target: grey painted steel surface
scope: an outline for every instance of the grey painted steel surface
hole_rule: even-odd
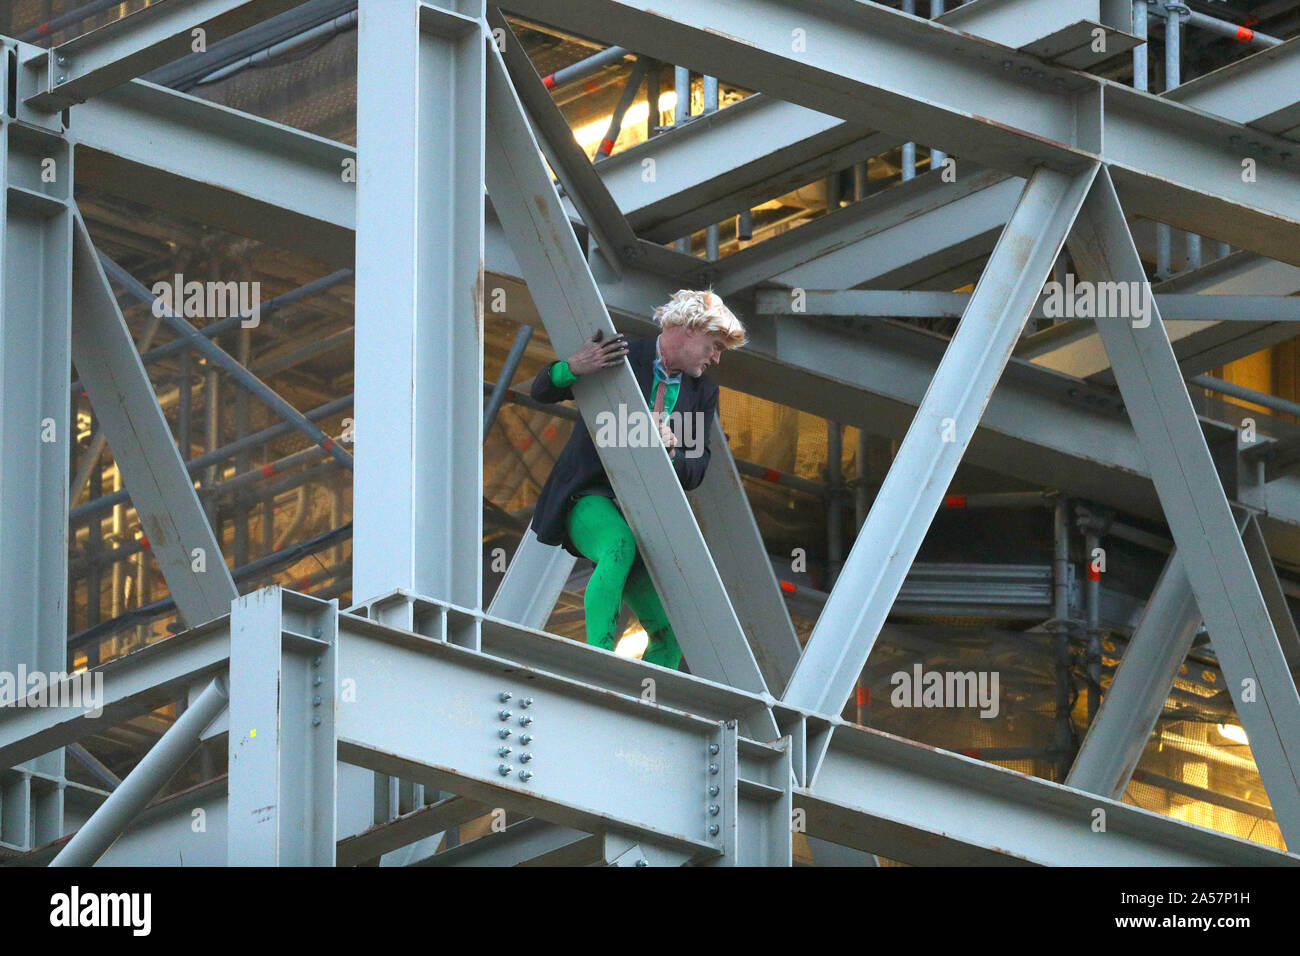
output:
[[[1156,306],[1144,327],[1123,317],[1099,320],[1098,326],[1135,430],[1142,443],[1166,517],[1215,648],[1283,834],[1289,845],[1300,845],[1300,766],[1300,700],[1205,440],[1188,396]],[[1147,281],[1109,176],[1104,170],[1083,208],[1070,240],[1070,251],[1085,279],[1143,284]]]
[[[337,722],[349,708],[336,703],[340,676],[352,674],[339,668],[337,601],[326,602],[270,587],[242,596],[233,603],[230,618],[228,773],[228,866],[333,866],[336,861]],[[385,713],[388,708],[372,707],[374,714]]]
[[[784,687],[793,673],[801,648],[758,528],[720,420],[715,417],[710,437],[711,459],[704,481],[688,497],[708,548],[768,686]]]
[[[1293,236],[1300,221],[1300,171],[1268,155],[1260,155],[1258,182],[1242,183],[1239,151],[1228,138],[1243,134],[1241,126],[1108,81],[1045,65],[1035,58],[875,4],[830,0],[813,10],[774,0],[739,0],[723,7],[680,0],[512,0],[509,9],[560,27],[589,32],[597,22],[602,40],[635,42],[640,51],[706,72],[725,59],[732,80],[804,106],[917,139],[970,160],[1025,177],[1040,163],[1062,171],[1078,170],[1096,159],[1111,165],[1129,211],[1287,261],[1300,262]],[[794,29],[825,38],[802,52],[792,51],[790,39]],[[1277,148],[1283,141],[1253,130],[1253,139]],[[913,70],[917,58],[925,58],[929,69]]]
[[[205,516],[138,353],[112,293],[80,214],[76,218],[72,278],[74,303],[73,357],[141,521],[141,525],[179,611],[190,627],[229,612],[230,602],[238,593],[212,529]]]
[[[534,629],[543,629],[572,571],[577,559],[562,547],[541,544],[530,524],[517,548],[488,609],[490,615]]]
[[[823,713],[837,713],[849,696],[994,389],[1096,172],[1096,167],[1072,177],[1042,168],[1031,177],[962,318],[850,553],[841,576],[813,632],[783,697],[788,704]]]
[[[303,0],[189,0],[184,4],[156,4],[64,43],[23,66],[41,71],[36,91],[24,98],[28,106],[52,112],[74,105],[192,52],[198,30],[204,42],[215,42],[298,4]]]
[[[1274,565],[1256,515],[1252,513],[1248,517],[1242,532],[1242,540],[1279,642],[1286,665],[1294,681],[1300,673],[1300,636]]]
[[[1066,785],[1117,800],[1122,797],[1166,702],[1179,669],[1191,647],[1202,620],[1180,555],[1171,553],[1121,661],[1066,779]]]
[[[200,744],[202,733],[227,706],[228,698],[225,677],[215,677],[146,754],[108,798],[73,836],[50,864],[54,866],[92,866],[120,835],[127,825],[181,767]]]
[[[1300,128],[1300,104],[1289,95],[1283,95],[1283,104],[1279,106],[1278,93],[1300,89],[1300,38],[1294,38],[1277,47],[1242,59],[1189,81],[1167,94],[1168,99],[1294,140]]]
[[[483,81],[485,37],[479,20],[426,5],[363,0],[358,42],[358,141],[361,160],[358,196],[355,413],[358,456],[355,472],[354,598],[360,602],[398,588],[474,608],[481,604],[483,361],[482,341],[484,96]]]
[[[767,688],[674,471],[661,445],[646,447],[596,447],[693,672],[746,690],[763,692]],[[498,53],[489,49],[487,96],[489,125],[487,184],[557,355],[570,355],[599,328],[608,336],[615,332],[597,286],[576,242]],[[649,411],[626,361],[620,367],[580,379],[573,387],[587,428],[595,432],[599,410],[623,407],[648,417]]]

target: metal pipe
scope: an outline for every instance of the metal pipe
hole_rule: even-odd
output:
[[[736,228],[738,241],[751,241],[753,237],[752,210],[746,207],[737,216],[737,223]]]
[[[680,66],[674,66],[674,72],[675,92],[676,100],[674,107],[674,115],[673,128],[680,128],[688,122],[691,114],[691,105],[690,101],[691,89],[690,72],[688,68]],[[687,235],[674,240],[674,249],[680,253],[692,254],[691,236]]]
[[[1199,375],[1187,379],[1188,384],[1197,386],[1259,405],[1277,412],[1300,416],[1300,403],[1295,402],[1209,376]]]
[[[223,369],[241,386],[251,392],[329,453],[333,457],[346,467],[352,467],[351,456],[277,393],[246,369],[235,359],[203,335],[187,322],[164,309],[162,313],[163,318],[173,330],[186,339],[210,362]],[[100,253],[99,258],[109,276],[141,302],[152,305],[155,299],[142,284],[111,259]]]
[[[1087,621],[1087,667],[1089,690],[1087,705],[1087,714],[1090,725],[1094,719],[1100,704],[1101,684],[1100,576],[1099,569],[1094,569],[1101,538],[1094,532],[1090,531],[1085,534],[1085,560],[1088,569],[1085,593]]]
[[[647,60],[638,56],[625,83],[610,120],[605,136],[599,145],[592,162],[599,162],[611,154],[621,132],[623,122],[626,112],[632,104],[640,87],[647,68]]]
[[[1170,11],[1174,14],[1165,16],[1165,77],[1164,90],[1167,94],[1181,83],[1181,21],[1176,11],[1187,8],[1183,4],[1166,2],[1162,12]],[[1167,278],[1173,274],[1172,255],[1172,229],[1167,223],[1157,223],[1157,266],[1156,273],[1158,278]],[[1155,9],[1160,11],[1160,4],[1157,2]]]
[[[229,691],[226,677],[219,675],[213,679],[198,697],[172,725],[49,864],[53,867],[90,866],[97,861],[157,793],[180,769],[200,744],[200,735],[229,705]]]
[[[517,331],[506,359],[502,371],[493,387],[484,411],[483,426],[483,437],[485,441],[496,419],[503,401],[524,354],[529,340],[534,330],[531,325],[522,325]]]
[[[855,486],[855,529],[860,531],[867,517],[869,510],[869,500],[866,476],[868,469],[869,450],[867,433],[859,427],[857,434],[856,461],[857,478]]]
[[[267,62],[315,41],[354,29],[357,23],[358,12],[354,10],[243,58],[210,73],[195,81],[192,86],[215,82],[241,71],[246,68]]]
[[[1147,91],[1149,82],[1148,49],[1148,0],[1133,0],[1133,34],[1142,41],[1133,49],[1133,86],[1136,90]]]
[[[1235,40],[1249,47],[1264,49],[1279,45],[1285,41],[1279,38],[1255,31],[1245,26],[1217,18],[1192,10],[1184,4],[1172,4],[1180,8],[1179,15],[1189,25],[1223,37]],[[1168,14],[1157,1],[1151,12],[1156,16],[1166,18]],[[1172,5],[1165,2],[1166,8]]]
[[[1057,497],[1054,510],[1053,543],[1053,618],[1047,628],[1055,634],[1055,676],[1056,700],[1053,748],[1058,752],[1057,769],[1057,781],[1064,781],[1073,760],[1070,721],[1071,662],[1069,608],[1069,562],[1068,503],[1065,498]]]
[[[559,86],[582,79],[606,66],[620,62],[632,52],[619,46],[613,46],[582,60],[542,77],[542,82],[549,91]]]
[[[80,743],[72,743],[66,747],[67,754],[86,769],[105,789],[112,791],[120,785],[121,781],[111,770],[95,757]]]
[[[647,106],[646,129],[645,137],[648,140],[660,134],[660,118],[659,103],[661,95],[661,63],[656,60],[650,60],[646,71],[645,82]]]
[[[207,365],[205,375],[204,403],[205,437],[205,450],[209,454],[215,450],[219,443],[220,421],[220,407],[219,403],[220,383],[216,370]],[[215,496],[210,496],[205,503],[205,512],[219,544],[222,536],[218,513],[218,502]],[[203,490],[211,488],[217,480],[218,468],[215,461],[205,471],[202,483]]]
[[[826,491],[827,525],[828,584],[833,587],[843,566],[842,505],[843,474],[842,469],[843,445],[843,426],[836,422],[827,421],[827,486]]]
[[[33,43],[58,31],[81,22],[103,11],[121,5],[121,0],[93,0],[82,6],[62,14],[47,22],[30,29],[19,35],[18,39],[24,42]]]

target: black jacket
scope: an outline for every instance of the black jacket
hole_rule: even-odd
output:
[[[532,527],[541,543],[561,546],[576,556],[582,556],[568,537],[567,516],[572,504],[571,496],[578,491],[597,488],[613,495],[594,442],[583,421],[578,421],[540,493],[532,520]],[[672,462],[683,488],[690,491],[703,481],[710,457],[707,443],[718,404],[719,387],[705,376],[694,378],[683,372],[674,412],[684,413],[703,412],[703,452],[695,457],[687,457],[680,446]],[[629,338],[628,358],[642,395],[646,394],[652,381],[656,338]],[[557,388],[551,383],[549,365],[542,370],[532,384],[531,394],[534,399],[548,404],[574,399],[572,388]]]

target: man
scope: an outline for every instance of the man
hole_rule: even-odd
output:
[[[680,290],[653,314],[662,331],[655,339],[629,339],[620,335],[602,344],[599,333],[565,361],[554,362],[539,373],[531,388],[532,398],[549,404],[573,398],[572,384],[580,377],[619,365],[626,357],[651,410],[653,424],[669,454],[682,487],[690,491],[702,482],[709,462],[708,435],[718,404],[718,387],[702,373],[719,362],[723,351],[744,345],[748,338],[742,325],[718,296],[708,291]],[[586,428],[577,425],[541,491],[531,525],[541,543],[561,545],[572,554],[589,558],[596,564],[584,596],[587,643],[613,651],[621,605],[626,600],[649,637],[642,660],[677,670],[681,660],[681,650],[601,464],[592,436]],[[687,416],[695,416],[701,427],[680,429],[689,437],[686,447],[671,424],[684,422]]]

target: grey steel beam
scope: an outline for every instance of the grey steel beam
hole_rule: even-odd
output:
[[[239,234],[271,242],[341,267],[352,265],[358,155],[353,147],[137,79],[74,109],[71,133],[76,144],[77,181],[173,214],[184,214]]]
[[[1130,641],[1066,779],[1066,785],[1116,800],[1121,798],[1149,740],[1202,620],[1181,556],[1176,552],[1170,555]]]
[[[820,713],[838,714],[853,688],[985,408],[1095,174],[1096,166],[1072,177],[1042,168],[1031,177],[928,389],[810,639],[782,699],[789,704]]]
[[[365,601],[397,588],[473,608],[481,606],[483,359],[482,347],[484,102],[483,87],[485,35],[479,20],[412,0],[362,0],[358,45],[358,144],[362,161],[358,192],[355,412],[358,454],[355,469],[354,597]]]
[[[1300,88],[1300,38],[1293,38],[1285,43],[1243,58],[1184,83],[1164,95],[1167,99],[1284,137],[1295,139],[1300,133],[1300,102],[1293,92]]]
[[[386,823],[377,825],[361,833],[346,837],[338,842],[336,853],[336,864],[341,867],[358,865],[378,858],[387,853],[471,821],[490,812],[490,808],[455,795],[406,813]]]
[[[1281,583],[1268,550],[1268,545],[1260,528],[1258,517],[1251,513],[1242,532],[1243,544],[1278,638],[1282,653],[1293,679],[1300,678],[1300,637]]]
[[[1300,169],[1276,158],[1285,141],[1117,84],[1049,66],[1031,56],[875,4],[830,0],[813,10],[791,7],[777,0],[745,0],[723,6],[701,6],[685,0],[511,0],[510,9],[556,26],[590,34],[596,23],[602,39],[633,44],[639,51],[705,72],[724,60],[734,81],[801,105],[926,142],[974,161],[1026,177],[1038,163],[1069,172],[1094,159],[1113,165],[1130,211],[1287,261],[1300,262],[1294,237],[1300,222]],[[1270,147],[1273,153],[1258,156],[1260,174],[1256,183],[1241,182],[1241,150],[1229,141],[1239,135]],[[820,39],[803,51],[793,51],[790,38],[797,29]],[[911,69],[920,57],[928,63],[926,71]]]
[[[230,603],[238,593],[212,529],[207,520],[85,226],[78,213],[75,227],[72,284],[74,315],[72,356],[120,469],[152,551],[180,613],[191,627],[229,612]]]
[[[601,162],[596,171],[637,234],[653,242],[666,242],[709,225],[900,145],[898,137],[757,93],[727,107],[628,148]]]
[[[361,707],[337,702],[340,674],[352,674],[339,668],[337,601],[326,602],[271,586],[241,597],[232,604],[229,629],[230,645],[228,731],[228,866],[335,866],[337,831],[337,724],[345,711]]]
[[[710,436],[710,464],[703,483],[687,497],[709,549],[768,687],[785,687],[793,673],[802,650],[758,528],[720,420],[715,417]]]
[[[1098,327],[1135,432],[1142,443],[1165,514],[1214,645],[1287,845],[1300,845],[1300,752],[1300,701],[1271,620],[1155,305],[1144,323],[1122,317],[1099,320]],[[1103,171],[1084,205],[1070,240],[1070,251],[1083,276],[1094,281],[1117,281],[1145,286],[1147,281],[1109,175]]]
[[[529,628],[540,630],[544,628],[576,562],[576,558],[561,547],[541,544],[530,524],[520,542],[487,611],[491,616],[517,623]]]
[[[459,846],[411,862],[406,865],[441,867],[448,866],[501,867],[525,865],[534,860],[583,842],[589,838],[591,834],[571,828],[559,826],[538,818],[530,818],[508,825],[504,830],[491,832]]]
[[[828,290],[804,289],[796,307],[789,290],[759,290],[755,292],[754,307],[757,312],[775,315],[807,314],[839,317],[960,318],[970,299],[970,293],[887,290]],[[1300,322],[1300,297],[1265,295],[1209,295],[1172,293],[1154,296],[1165,320],[1224,322]],[[1054,317],[1045,315],[1045,305],[1051,302],[1051,293],[1039,296],[1030,318]]]
[[[764,692],[767,688],[682,490],[680,480],[661,445],[644,447],[596,446],[693,673],[749,691]],[[496,48],[489,51],[487,86],[489,128],[487,186],[557,354],[571,354],[599,328],[607,337],[615,332],[600,292],[576,242]],[[623,407],[648,417],[649,410],[627,363],[616,369],[580,379],[573,388],[587,427],[596,433],[599,411]]]
[[[1159,814],[865,728],[836,724],[808,787],[794,790],[794,805],[805,810],[808,835],[917,865],[1050,865],[1071,866],[1300,865],[1300,857],[1175,820]]]
[[[297,5],[303,0],[189,0],[185,3],[158,3],[64,43],[22,64],[24,69],[40,71],[35,91],[24,98],[27,106],[49,112],[62,110],[182,57],[194,50],[197,43],[215,42]]]

